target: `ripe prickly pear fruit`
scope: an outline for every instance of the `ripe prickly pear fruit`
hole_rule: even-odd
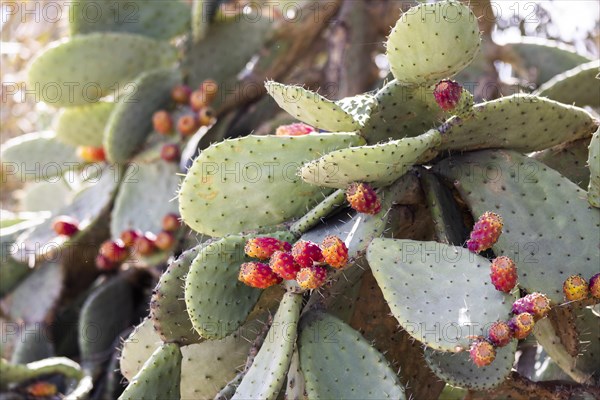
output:
[[[271,256],[270,260],[269,265],[273,272],[282,278],[288,280],[294,280],[297,274],[301,268],[295,261],[291,253],[289,252],[277,251]]]
[[[311,289],[315,289],[322,286],[325,282],[327,278],[327,271],[325,267],[319,266],[311,266],[307,267],[302,267],[296,276],[296,280],[298,284],[301,288],[306,290]]]
[[[191,107],[194,111],[200,111],[202,108],[207,106],[208,104],[206,97],[204,93],[201,89],[199,89],[192,92],[189,99],[189,103]]]
[[[121,241],[114,241],[108,240],[101,244],[99,253],[105,257],[110,261],[116,263],[120,263],[124,261],[128,256],[128,251],[124,245]]]
[[[487,211],[481,216],[475,224],[471,233],[470,238],[467,242],[467,248],[474,253],[478,253],[492,247],[497,241],[502,232],[503,224],[502,218],[497,214]]]
[[[135,246],[135,251],[139,254],[143,256],[150,255],[156,251],[156,246],[155,244],[156,236],[150,233],[145,234],[140,236],[136,239]]]
[[[111,271],[115,270],[119,267],[120,263],[114,262],[110,260],[105,256],[101,254],[98,254],[95,259],[95,263],[97,268],[102,271]]]
[[[523,297],[517,300],[513,303],[512,310],[513,314],[529,313],[533,315],[536,320],[543,318],[547,315],[550,310],[550,302],[549,298],[545,295],[541,293],[534,292]]]
[[[507,345],[511,341],[513,334],[509,326],[506,322],[502,321],[497,321],[490,326],[488,333],[487,340],[491,343],[496,347],[503,347]]]
[[[563,285],[563,292],[567,301],[577,301],[582,300],[588,297],[589,293],[588,283],[586,282],[584,278],[579,275],[572,275],[566,279]]]
[[[535,322],[534,316],[532,314],[525,312],[526,313],[521,313],[515,316],[509,320],[508,324],[513,334],[514,338],[519,339],[524,339],[532,332]]]
[[[168,135],[172,133],[173,129],[173,122],[171,116],[167,111],[163,110],[159,110],[153,114],[152,119],[153,129],[157,132],[164,135]]]
[[[102,162],[106,160],[104,149],[102,147],[82,146],[77,146],[77,156],[85,162],[89,163],[98,162]]]
[[[71,217],[67,216],[58,216],[53,222],[52,227],[56,234],[64,236],[72,236],[79,231],[78,226],[78,221]]]
[[[496,356],[496,352],[494,346],[485,339],[479,339],[471,344],[469,352],[471,360],[476,366],[481,367],[489,365],[493,362]]]
[[[205,100],[206,104],[211,104],[215,99],[217,95],[218,91],[218,86],[217,82],[211,79],[206,79],[200,84],[199,89],[204,95]]]
[[[261,289],[265,289],[281,282],[282,278],[275,274],[267,264],[256,262],[242,263],[238,278],[239,280],[249,286]]]
[[[192,92],[191,88],[186,85],[177,85],[172,89],[171,96],[174,101],[179,104],[188,104],[190,99],[190,96]]]
[[[175,162],[179,160],[180,154],[179,146],[176,144],[166,144],[161,148],[161,152],[160,155],[163,160],[169,162]]]
[[[156,238],[154,243],[157,248],[164,251],[169,249],[173,247],[175,243],[175,238],[172,232],[162,231],[156,236]]]
[[[458,104],[460,100],[463,89],[461,85],[457,82],[449,79],[445,79],[437,83],[435,87],[433,92],[434,96],[436,102],[442,110],[447,111],[452,111]]]
[[[27,394],[35,398],[46,398],[57,395],[58,391],[57,386],[52,383],[44,381],[38,381],[28,385],[25,390]]]
[[[199,110],[198,115],[199,126],[208,126],[213,124],[215,120],[215,111],[210,107],[203,107]]]
[[[272,237],[257,237],[247,240],[245,247],[245,254],[250,257],[257,258],[261,260],[265,260],[270,258],[276,251],[288,251],[292,248],[290,244]]]
[[[346,198],[352,208],[361,213],[373,215],[379,213],[381,209],[381,204],[375,191],[368,183],[351,183],[346,190]]]
[[[589,291],[592,296],[597,299],[600,299],[600,273],[598,273],[591,277],[589,281]]]
[[[320,247],[322,252],[323,257],[323,261],[332,267],[337,269],[342,268],[346,266],[348,262],[348,249],[344,242],[340,238],[336,236],[327,236],[322,242]]]
[[[303,123],[294,123],[292,124],[279,126],[276,130],[276,136],[300,136],[304,135],[309,134],[316,131],[314,127]]]
[[[162,220],[162,228],[164,231],[171,232],[178,230],[181,226],[180,218],[178,214],[173,213],[169,213],[164,216]]]
[[[141,235],[139,231],[133,230],[127,230],[122,232],[121,233],[120,238],[126,248],[130,248],[130,247],[134,246],[136,239]]]
[[[177,123],[177,129],[181,134],[183,136],[188,136],[193,134],[199,129],[199,124],[195,115],[185,115],[180,117]]]
[[[320,262],[323,260],[323,256],[322,252],[320,248],[317,244],[308,241],[300,240],[293,245],[291,252],[295,261],[299,265],[303,268],[311,267],[315,262]]]
[[[490,275],[492,283],[497,290],[508,293],[514,288],[517,282],[517,272],[515,263],[510,258],[505,256],[495,258],[492,262]]]

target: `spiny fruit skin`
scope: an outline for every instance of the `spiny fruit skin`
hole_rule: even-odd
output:
[[[348,249],[344,242],[340,238],[336,236],[327,236],[322,242],[320,247],[322,252],[323,257],[323,261],[332,267],[337,269],[345,267],[347,265],[349,257],[348,254]]]
[[[532,331],[535,324],[534,316],[532,314],[525,312],[526,313],[521,313],[515,316],[509,320],[508,324],[513,334],[514,338],[519,339],[523,339],[527,337]]]
[[[282,278],[288,280],[294,280],[297,274],[301,268],[295,261],[291,253],[289,252],[277,251],[271,256],[270,260],[269,265],[273,272],[274,272]]]
[[[502,256],[494,259],[491,265],[491,272],[490,274],[492,283],[497,290],[508,293],[515,287],[518,278],[515,263],[508,257]]]
[[[489,365],[495,360],[496,354],[495,348],[492,344],[487,341],[483,339],[479,339],[472,343],[470,347],[470,357],[472,361],[477,367],[481,367]]]
[[[153,127],[155,131],[161,134],[166,135],[172,133],[173,129],[173,123],[172,119],[170,115],[167,111],[163,110],[159,110],[153,114],[152,119]]]
[[[266,260],[270,258],[275,251],[288,251],[292,248],[290,244],[272,237],[257,237],[247,240],[245,247],[245,254],[251,257],[256,258],[262,260]]]
[[[503,347],[507,345],[511,341],[513,334],[509,326],[506,322],[502,321],[497,321],[491,325],[488,331],[488,341],[497,347]]]
[[[102,271],[111,271],[115,270],[119,267],[120,263],[114,262],[110,260],[105,256],[101,254],[98,254],[95,259],[95,263],[97,268]]]
[[[249,286],[261,289],[265,289],[281,282],[282,278],[275,274],[267,264],[256,262],[242,263],[238,278],[239,280]]]
[[[202,107],[198,113],[198,119],[200,126],[208,126],[212,124],[214,122],[215,118],[215,111],[210,107]]]
[[[162,229],[165,231],[172,232],[177,230],[180,228],[181,224],[179,215],[174,213],[169,213],[164,216],[162,220]]]
[[[109,261],[117,263],[123,262],[128,256],[128,251],[125,246],[121,241],[114,241],[108,240],[101,245],[99,253],[108,259]]]
[[[69,237],[75,235],[79,230],[78,225],[78,221],[71,217],[67,216],[58,216],[53,222],[52,227],[56,234]]]
[[[296,280],[298,284],[301,288],[306,290],[311,289],[315,289],[322,286],[325,282],[327,278],[327,268],[320,266],[310,266],[308,267],[304,267],[300,269],[296,276]]]
[[[598,273],[591,277],[589,281],[589,291],[592,296],[597,299],[600,299],[600,273]]]
[[[175,238],[172,232],[162,231],[160,232],[159,232],[155,239],[154,243],[157,248],[161,250],[167,250],[171,248],[172,248],[175,243]]]
[[[502,218],[497,214],[487,211],[481,216],[475,224],[471,233],[470,238],[467,242],[467,246],[470,251],[477,253],[489,249],[496,243],[502,232],[503,224]]]
[[[162,160],[169,162],[175,162],[179,160],[180,154],[179,146],[176,144],[166,144],[161,148],[161,152],[160,154]]]
[[[41,397],[39,398],[46,397],[55,396],[58,392],[57,386],[49,382],[39,381],[31,384],[26,387],[26,391],[30,396],[37,397]]]
[[[320,262],[323,260],[323,256],[322,252],[320,248],[317,244],[307,241],[301,240],[296,242],[293,246],[291,251],[294,259],[298,265],[304,268],[312,266],[314,262]]]
[[[444,79],[437,84],[433,92],[436,102],[442,110],[447,111],[451,111],[456,107],[460,100],[463,88],[458,82],[448,79]]]
[[[150,255],[156,251],[155,239],[156,239],[154,235],[147,233],[141,236],[136,239],[135,246],[135,251],[139,254],[145,256]]]
[[[77,149],[77,156],[84,161],[88,163],[98,162],[102,162],[106,160],[104,149],[102,147],[82,146],[78,146]]]
[[[172,89],[171,96],[174,101],[179,104],[187,104],[189,103],[190,95],[192,91],[191,88],[186,85],[177,85]]]
[[[375,215],[381,211],[381,204],[375,191],[368,183],[351,183],[346,190],[346,198],[352,208],[357,211],[364,214]]]
[[[522,298],[518,299],[513,303],[512,310],[513,314],[529,313],[533,315],[536,320],[543,318],[547,315],[551,308],[550,305],[550,301],[548,297],[541,293],[535,292],[525,296]]]
[[[300,136],[309,134],[315,132],[315,128],[309,125],[302,123],[294,123],[292,124],[279,126],[276,130],[276,136]]]
[[[188,136],[194,134],[198,130],[199,126],[197,119],[195,115],[184,115],[179,118],[177,125],[177,130],[184,136]]]
[[[563,285],[563,292],[567,301],[577,301],[582,300],[588,297],[589,292],[588,285],[584,278],[579,275],[572,275],[566,279]]]
[[[141,234],[141,233],[135,230],[128,230],[121,232],[120,238],[123,243],[125,247],[129,248],[133,246],[134,246],[136,240]]]

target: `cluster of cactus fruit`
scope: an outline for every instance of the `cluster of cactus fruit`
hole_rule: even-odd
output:
[[[96,103],[60,98],[53,104],[63,107],[54,132],[19,138],[2,149],[3,162],[21,163],[84,160],[76,169],[79,180],[60,207],[33,220],[16,221],[1,237],[3,248],[13,249],[2,266],[1,314],[25,331],[31,322],[45,324],[54,317],[53,343],[17,342],[9,362],[1,346],[0,388],[22,398],[66,395],[70,398],[171,399],[438,398],[445,385],[464,395],[485,396],[503,388],[529,399],[525,386],[509,386],[528,358],[515,355],[537,342],[545,350],[540,365],[554,365],[539,380],[565,379],[579,392],[598,393],[599,312],[600,175],[599,100],[586,95],[589,86],[600,87],[598,65],[560,48],[523,42],[519,47],[549,52],[563,68],[550,74],[562,73],[533,94],[521,93],[478,103],[463,83],[464,77],[482,73],[481,37],[476,16],[466,4],[448,0],[408,8],[389,33],[386,44],[391,76],[362,94],[333,101],[303,87],[267,81],[264,101],[257,97],[247,104],[229,90],[260,77],[281,79],[298,69],[269,64],[288,60],[278,52],[297,49],[303,41],[282,43],[293,30],[280,19],[248,23],[242,11],[233,18],[216,2],[176,2],[167,9],[159,2],[135,2],[146,17],[163,14],[164,24],[123,25],[108,23],[97,29],[81,20],[72,22],[73,37],[43,52],[30,66],[29,81],[40,84],[94,76],[105,96],[111,95],[109,83],[135,81],[137,93],[105,98]],[[89,341],[85,331],[91,326],[108,327],[101,340]],[[234,44],[237,57],[214,60],[216,48],[227,54]],[[178,52],[168,40],[184,33],[189,31]],[[120,49],[131,57],[103,62]],[[92,163],[102,172],[91,177],[86,169]],[[56,248],[65,251],[56,262]]]

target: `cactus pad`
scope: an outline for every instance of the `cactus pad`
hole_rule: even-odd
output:
[[[581,107],[587,105],[593,107],[600,107],[600,80],[595,78],[599,74],[600,65],[600,61],[592,61],[558,75],[542,85],[535,93],[537,96],[546,97],[563,103],[576,105]]]
[[[309,398],[379,399],[405,399],[404,390],[400,385],[396,374],[389,366],[383,355],[373,348],[370,343],[356,331],[340,320],[328,314],[313,312],[304,316],[300,323],[299,346],[300,364],[305,380],[306,388]]]
[[[104,130],[111,113],[115,107],[115,103],[109,102],[98,102],[80,106],[65,108],[60,113],[57,119],[55,128],[57,140],[69,145],[78,146],[83,146],[102,147]]]
[[[17,340],[11,358],[11,363],[18,364],[24,364],[41,360],[54,356],[54,347],[48,335],[42,334],[42,332],[47,332],[48,326],[38,323],[34,323],[32,324],[24,324],[20,326],[18,336],[19,340]],[[36,332],[35,335],[31,333]]]
[[[487,211],[498,213],[504,220],[503,232],[493,249],[497,256],[508,256],[516,263],[519,276],[519,286],[530,292],[543,292],[555,303],[563,303],[562,284],[567,277],[575,273],[590,276],[597,272],[598,258],[598,244],[600,240],[600,210],[589,207],[585,199],[585,192],[557,172],[530,158],[514,152],[505,150],[472,152],[462,156],[445,160],[435,166],[434,171],[453,182],[475,218]],[[518,197],[502,195],[498,193],[515,193]]]
[[[10,384],[16,384],[38,377],[54,374],[60,374],[67,378],[79,380],[83,378],[84,374],[79,364],[65,357],[53,357],[23,365],[9,364],[4,358],[0,359],[0,388],[4,389]]]
[[[93,103],[117,90],[119,94],[128,89],[136,89],[131,86],[133,78],[147,70],[169,66],[176,61],[176,49],[168,43],[158,41],[134,34],[116,33],[93,33],[88,35],[77,36],[65,41],[53,44],[35,59],[29,67],[28,82],[35,90],[42,100],[54,106],[75,106]],[[114,57],[115,53],[123,56]],[[49,90],[55,86],[57,90]]]
[[[420,160],[426,152],[437,147],[441,142],[441,136],[438,130],[432,130],[415,138],[406,138],[375,145],[341,149],[327,154],[318,159],[304,165],[300,171],[301,177],[305,182],[324,187],[344,188],[353,182],[366,182],[371,183],[375,186],[387,186],[405,174],[416,162]]]
[[[303,183],[296,174],[297,169],[305,162],[319,157],[325,153],[341,148],[361,144],[362,140],[359,136],[351,133],[323,134],[293,136],[250,136],[221,142],[204,150],[190,168],[182,184],[179,196],[180,213],[185,223],[198,232],[213,236],[270,226],[302,215],[311,207],[317,204],[328,191]],[[243,205],[239,204],[243,198]]]
[[[590,114],[583,109],[562,104],[551,100],[530,95],[517,94],[478,104],[474,107],[475,117],[460,122],[455,116],[448,121],[451,127],[443,136],[443,140],[440,150],[461,151],[489,148],[509,148],[524,152],[540,150],[565,142],[573,141],[591,136],[598,126]]]
[[[372,110],[377,104],[377,100],[374,96],[367,94],[355,95],[357,96],[347,97],[336,101],[336,104],[341,107],[344,112],[351,115],[356,122],[361,126],[365,125],[369,118]]]
[[[299,237],[308,230],[318,224],[324,218],[331,213],[335,212],[336,208],[340,209],[345,200],[345,191],[340,189],[335,191],[324,199],[320,203],[299,219],[290,227],[290,231]]]
[[[530,155],[533,158],[541,162],[560,173],[576,184],[582,189],[587,190],[590,179],[590,170],[587,166],[588,152],[588,148],[590,144],[590,139],[586,138],[556,146]]]
[[[589,147],[589,154],[587,163],[590,171],[590,181],[588,187],[588,193],[587,195],[589,204],[597,208],[600,208],[600,127],[593,135]]]
[[[265,83],[266,90],[275,100],[280,107],[299,120],[317,128],[329,131],[353,131],[359,129],[360,125],[349,112],[345,112],[344,108],[348,109],[348,104],[344,103],[338,104],[325,98],[317,93],[310,91],[299,86],[290,86],[275,82],[270,81]]]
[[[150,358],[154,351],[160,347],[161,343],[161,339],[154,329],[151,319],[147,318],[138,325],[135,328],[128,338],[123,342],[120,359],[120,369],[121,373],[127,380],[131,381],[135,375],[137,375],[146,361]]]
[[[422,242],[410,240],[374,239],[368,248],[367,259],[373,273],[394,316],[411,336],[432,348],[445,351],[457,351],[457,347],[468,348],[470,343],[469,336],[483,335],[487,324],[508,318],[514,298],[496,290],[489,280],[490,263],[487,259],[469,252],[467,249],[435,242]]]
[[[398,81],[407,84],[418,85],[422,84],[429,85],[441,79],[453,76],[469,64],[478,52],[480,44],[480,37],[477,18],[466,5],[453,1],[442,1],[437,3],[421,4],[406,11],[400,18],[392,30],[386,43],[388,60],[390,65],[391,72]]]

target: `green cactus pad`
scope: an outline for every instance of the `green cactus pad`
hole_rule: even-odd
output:
[[[204,338],[213,339],[220,339],[234,332],[248,316],[261,294],[261,290],[247,286],[238,280],[239,268],[242,263],[252,261],[244,253],[245,242],[252,236],[229,236],[210,244],[202,249],[192,263],[185,281],[185,300],[188,313],[194,329]],[[293,241],[294,237],[289,233],[283,232],[268,234],[277,238],[288,241]]]
[[[356,331],[337,318],[323,313],[313,312],[304,316],[300,323],[299,345],[300,365],[305,378],[306,389],[309,398],[322,399],[338,398],[349,399],[405,399],[404,390],[400,385],[396,374],[389,366],[383,355],[376,350]]]
[[[304,377],[300,368],[300,363],[299,354],[297,348],[296,348],[292,355],[289,369],[287,377],[287,383],[286,387],[285,392],[286,399],[291,400],[308,400],[308,398],[305,394],[305,382]]]
[[[590,171],[590,181],[588,187],[588,193],[587,195],[589,204],[597,208],[600,208],[600,127],[593,135],[589,147],[589,154],[587,163]]]
[[[560,102],[580,106],[600,107],[600,80],[595,78],[599,74],[600,65],[600,61],[592,61],[558,75],[553,78],[539,87],[535,94],[542,97],[547,97]]]
[[[171,90],[182,80],[179,71],[168,69],[158,69],[146,72],[137,77],[134,83],[135,91],[120,99],[110,117],[104,131],[104,146],[108,160],[120,163],[127,161],[141,146],[152,131],[152,116],[154,112],[169,103]]]
[[[440,132],[435,129],[414,138],[406,138],[375,145],[347,148],[331,152],[318,159],[304,165],[299,172],[305,182],[324,187],[344,188],[353,182],[368,182],[376,186],[387,186],[402,176],[416,163],[422,159],[425,153],[437,147],[442,142]]]
[[[166,5],[160,2],[153,1],[131,0],[86,0],[73,3],[70,11],[72,16],[69,20],[70,35],[87,34],[94,32],[122,32],[142,35],[157,39],[169,39],[186,31],[189,25],[190,16],[190,7],[183,1],[178,0],[170,2]],[[96,18],[90,16],[97,12]]]
[[[361,126],[364,126],[371,114],[372,110],[377,104],[377,100],[374,96],[367,94],[362,94],[344,98],[334,102],[346,113],[351,115],[356,122]]]
[[[597,361],[600,354],[600,305],[592,307],[583,308],[575,320],[575,324],[578,332],[581,345],[581,354],[578,355],[575,366],[591,377],[585,382],[597,385],[600,383],[600,372],[598,369]]]
[[[153,292],[150,305],[150,316],[155,329],[162,339],[166,342],[174,342],[184,345],[201,342],[201,338],[194,329],[188,315],[184,298],[184,289],[185,277],[188,273],[192,262],[198,254],[207,244],[203,243],[182,253],[177,259],[170,263],[168,267],[161,277],[156,287]]]
[[[322,221],[322,219],[331,213],[340,208],[345,201],[345,191],[340,189],[335,191],[324,199],[320,203],[299,219],[290,227],[290,231],[296,235],[299,236]]]
[[[122,33],[93,33],[88,35],[77,36],[65,41],[54,43],[35,59],[29,67],[28,82],[36,91],[42,100],[54,106],[75,106],[93,103],[103,97],[116,91],[120,94],[127,90],[136,90],[132,82],[137,75],[148,70],[169,66],[176,61],[176,49],[168,43],[154,40],[139,35]],[[122,55],[115,58],[115,54]]]
[[[119,238],[122,231],[130,229],[137,229],[143,232],[151,232],[157,235],[162,229],[162,218],[169,213],[178,213],[177,191],[180,179],[177,164],[160,161],[151,163],[133,162],[127,169],[115,200],[115,204],[111,216],[111,235],[115,238]]]
[[[192,37],[195,43],[200,41],[205,38],[210,25],[210,19],[207,14],[208,7],[211,7],[211,2],[203,0],[192,0],[192,14],[191,18],[192,30]]]
[[[405,86],[396,80],[392,80],[376,93],[377,104],[372,110],[369,118],[360,132],[369,144],[374,144],[392,139],[398,139],[417,136],[436,126],[443,118],[445,113],[436,103],[431,89],[424,87],[413,88]]]
[[[17,334],[19,339],[16,342],[11,358],[11,363],[16,364],[24,364],[37,361],[55,356],[54,347],[49,337],[43,333],[47,332],[48,326],[42,323],[22,324]]]
[[[177,344],[164,344],[156,350],[140,370],[131,381],[118,400],[160,399],[168,400],[169,399],[180,400],[180,389],[182,358],[182,354]]]
[[[296,174],[297,168],[307,161],[313,160],[330,151],[361,144],[362,140],[360,136],[350,133],[322,133],[300,136],[248,136],[221,142],[202,151],[188,171],[181,187],[179,196],[180,214],[186,224],[196,231],[213,236],[276,225],[287,220],[304,215],[306,211],[317,204],[329,190],[325,190],[303,183]]]
[[[68,205],[72,198],[73,194],[69,185],[65,180],[56,177],[55,179],[28,184],[26,187],[20,202],[20,206],[22,210],[30,212],[46,212],[55,213]]]
[[[299,120],[320,129],[337,132],[344,131],[353,131],[360,128],[360,124],[354,118],[350,112],[346,112],[344,108],[348,109],[348,105],[343,106],[327,99],[317,93],[310,91],[299,86],[287,85],[271,81],[265,83],[266,90],[275,100],[280,107]]]
[[[5,176],[15,175],[19,181],[30,180],[59,180],[54,178],[70,170],[77,170],[83,166],[81,161],[76,155],[76,151],[75,147],[61,143],[56,140],[56,135],[52,132],[45,131],[22,135],[12,139],[3,144],[0,156],[4,165]]]
[[[425,359],[427,364],[438,377],[450,385],[475,390],[489,390],[499,385],[507,378],[511,371],[514,363],[517,346],[517,341],[513,340],[507,346],[496,349],[496,358],[489,366],[481,367],[477,367],[470,359],[468,350],[459,353],[443,352],[425,348]]]
[[[472,152],[462,156],[444,160],[434,167],[434,171],[453,182],[476,219],[486,211],[498,213],[504,220],[503,232],[493,249],[496,254],[510,257],[516,263],[519,276],[519,286],[530,292],[543,292],[555,303],[563,303],[562,285],[565,279],[572,274],[580,273],[587,278],[597,272],[598,258],[598,244],[600,240],[600,211],[590,207],[585,198],[586,193],[559,173],[532,159],[515,152],[504,150],[489,151]]]
[[[95,289],[86,300],[81,310],[79,321],[79,347],[81,354],[81,364],[97,362],[112,352],[114,342],[119,332],[123,331],[129,324],[133,311],[133,293],[127,281],[120,277],[116,277],[104,283]]]
[[[387,56],[392,74],[399,81],[406,84],[429,85],[456,74],[470,63],[478,52],[480,45],[480,37],[477,18],[467,6],[455,1],[442,1],[437,3],[421,4],[406,11],[400,18],[390,33],[386,44]]]
[[[104,130],[111,113],[115,107],[115,103],[109,102],[99,102],[75,107],[70,107],[62,109],[56,121],[56,139],[66,144],[74,146],[83,146],[102,147]]]
[[[448,122],[450,128],[445,132],[440,150],[459,151],[467,151],[488,148],[509,148],[524,152],[542,150],[564,142],[573,141],[588,137],[596,130],[597,124],[589,113],[580,108],[566,105],[551,100],[530,95],[517,94],[475,105],[475,117],[462,121],[453,116]]]
[[[485,326],[498,320],[505,320],[509,318],[514,297],[496,290],[491,283],[489,276],[491,263],[487,259],[469,252],[467,249],[435,242],[422,242],[410,240],[374,239],[368,248],[367,259],[374,275],[393,314],[408,333],[416,339],[434,349],[445,351],[457,351],[457,347],[467,349],[471,341],[469,337],[483,335]]]
[[[135,375],[137,375],[146,361],[151,357],[155,350],[159,348],[162,342],[160,337],[153,327],[152,321],[147,318],[140,323],[123,343],[120,358],[120,369],[121,373],[127,380],[131,381]]]
[[[541,162],[560,173],[576,184],[582,189],[587,190],[590,179],[590,171],[587,167],[588,149],[590,143],[590,139],[586,138],[556,146],[530,155],[533,158]]]
[[[0,299],[11,291],[28,276],[28,274],[34,270],[29,268],[27,264],[19,262],[10,255],[15,251],[13,245],[15,237],[9,234],[0,236],[0,255],[2,262],[0,265]]]
[[[283,298],[275,316],[267,337],[260,349],[253,362],[231,400],[258,399],[275,400],[284,383],[285,377],[289,367],[296,340],[297,326],[302,306],[302,295],[291,293],[286,293]]]
[[[12,364],[2,358],[0,360],[0,389],[5,389],[10,384],[17,384],[37,377],[55,374],[59,374],[69,378],[79,380],[83,378],[84,374],[79,364],[65,357],[53,357],[23,365],[19,364]]]

